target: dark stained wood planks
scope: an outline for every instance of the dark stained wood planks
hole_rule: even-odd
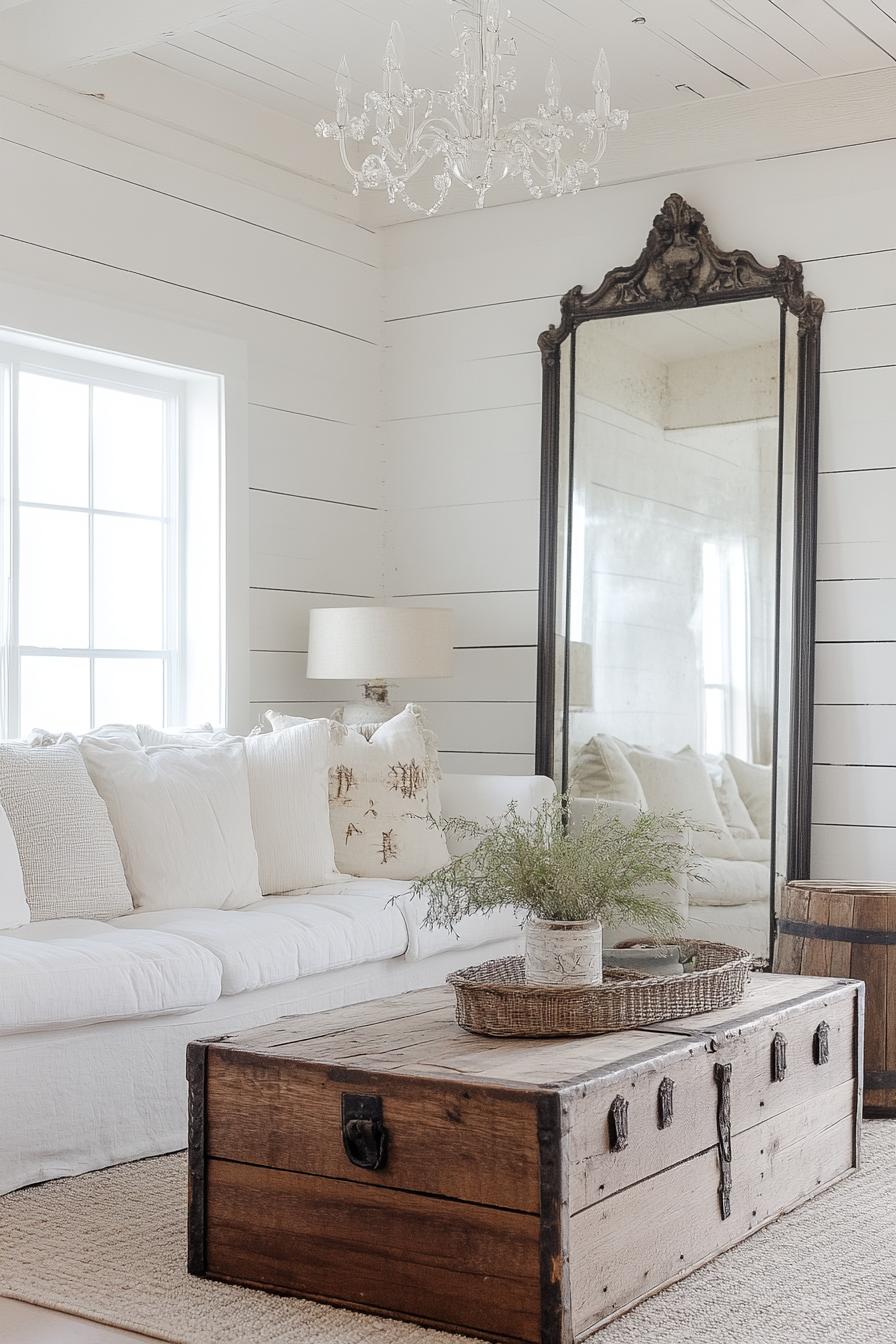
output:
[[[422,1196],[212,1158],[208,1164],[207,1191],[208,1225],[207,1264],[209,1275],[378,1310],[423,1321],[477,1329],[492,1336],[535,1341],[540,1339],[538,1218],[482,1205]]]
[[[896,886],[805,881],[789,884],[782,896],[774,969],[802,975],[840,975],[866,982],[864,1052],[864,1114],[871,1116],[896,1116]]]

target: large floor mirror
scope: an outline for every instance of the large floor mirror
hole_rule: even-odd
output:
[[[685,812],[696,822],[691,841],[701,856],[701,878],[690,883],[688,933],[749,948],[760,959],[771,957],[777,893],[783,882],[809,873],[819,341],[823,303],[804,291],[800,264],[781,257],[775,266],[762,266],[750,252],[718,250],[700,213],[676,195],[666,201],[635,264],[613,270],[593,293],[576,286],[562,300],[561,321],[540,336],[544,374],[537,768],[573,795],[626,807]]]

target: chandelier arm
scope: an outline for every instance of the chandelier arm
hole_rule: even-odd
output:
[[[431,90],[411,87],[402,73],[404,43],[398,23],[392,25],[383,60],[382,91],[371,90],[364,94],[361,116],[349,116],[350,75],[343,57],[335,81],[338,95],[335,122],[318,122],[317,135],[338,140],[341,159],[356,192],[378,188],[416,212],[434,215],[444,201],[454,179],[472,190],[477,207],[482,206],[490,189],[506,176],[521,176],[531,195],[576,193],[590,175],[597,182],[597,164],[606,151],[610,128],[625,128],[628,113],[611,107],[608,63],[602,51],[592,76],[593,106],[577,114],[561,101],[559,75],[553,59],[549,64],[544,101],[535,114],[501,127],[507,96],[516,86],[515,71],[502,64],[504,57],[515,54],[515,40],[502,34],[504,0],[451,0],[458,66],[451,89]],[[432,178],[436,196],[428,208],[412,199],[406,185],[426,165],[441,157],[442,163]],[[348,140],[371,145],[359,167],[352,166]]]

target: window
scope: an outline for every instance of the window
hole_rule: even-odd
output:
[[[704,542],[702,548],[702,611],[703,751],[710,754],[732,752],[750,760],[749,701],[748,576],[744,544],[739,539],[722,542],[714,540]]]
[[[188,382],[173,369],[157,373],[115,356],[108,363],[25,346],[0,346],[4,409],[4,551],[7,601],[3,609],[2,735],[14,737],[33,728],[80,731],[108,722],[172,723],[184,720],[189,657],[184,638],[188,588],[197,589],[183,532],[191,510],[185,495],[187,427],[197,420]],[[203,603],[217,594],[219,547],[211,527],[192,544],[202,544]],[[221,686],[212,684],[206,664],[205,717],[218,717]],[[197,483],[212,486],[211,499],[217,499],[217,480]]]
[[[9,603],[6,646],[6,733],[11,736],[36,726],[79,731],[101,723],[119,721],[162,723],[177,716],[183,690],[179,630],[182,586],[178,556],[180,392],[176,382],[71,359],[36,357],[29,351],[9,351],[6,358],[9,507]]]

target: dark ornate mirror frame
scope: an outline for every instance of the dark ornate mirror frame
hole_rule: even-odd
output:
[[[554,774],[555,676],[558,514],[557,505],[560,459],[561,346],[583,323],[604,318],[771,297],[778,301],[782,314],[781,367],[783,388],[784,324],[788,311],[798,319],[798,341],[795,469],[791,715],[787,880],[809,876],[811,811],[820,339],[824,302],[804,290],[801,264],[780,255],[777,266],[763,267],[749,251],[722,251],[713,241],[702,214],[679,195],[670,195],[655,219],[644,249],[633,265],[612,269],[593,293],[574,286],[561,300],[561,320],[539,336],[543,370],[539,630],[536,727],[536,772]]]

